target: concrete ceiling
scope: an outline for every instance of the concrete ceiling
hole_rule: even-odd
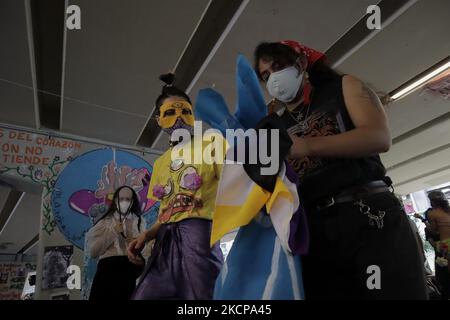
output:
[[[338,1],[320,0],[312,2],[308,0],[259,0],[250,2],[239,18],[202,75],[192,90],[192,95],[195,96],[199,89],[215,85],[215,89],[221,92],[228,99],[230,108],[234,106],[236,92],[235,85],[235,80],[236,59],[238,54],[244,54],[251,62],[253,57],[253,51],[260,42],[267,41],[277,41],[283,39],[297,39],[307,45],[325,51],[335,42],[365,14],[366,8],[374,1],[368,0],[352,0]],[[345,12],[345,14],[333,14],[336,12]]]
[[[30,51],[27,33],[27,28],[26,13],[24,1],[5,0],[0,2],[0,40],[2,44],[0,52],[0,122],[9,123],[13,123],[29,127],[36,127],[36,118],[31,65],[30,60]]]
[[[425,1],[421,0],[416,2],[411,7],[378,33],[369,41],[346,60],[338,68],[343,72],[358,76],[373,86],[378,91],[390,92],[418,74],[432,66],[449,55],[450,51],[450,42],[448,32],[450,25],[449,13],[450,9],[450,2],[446,0],[431,0]]]
[[[308,0],[255,0],[250,2],[234,24],[231,30],[193,87],[190,93],[194,102],[197,93],[201,88],[212,87],[221,92],[226,99],[230,108],[234,108],[236,95],[235,80],[236,61],[238,54],[244,54],[251,62],[254,48],[262,41],[277,41],[281,39],[297,39],[310,46],[325,51],[331,46],[349,29],[360,19],[365,15],[367,6],[375,2],[370,0],[349,0],[339,1],[319,0],[312,3]],[[153,147],[157,149],[166,149],[168,136],[163,133]],[[345,14],[334,14],[334,12],[345,12]]]
[[[208,4],[208,0],[180,1],[173,0],[161,1],[136,0],[130,1],[115,0],[73,1],[82,9],[82,25],[81,30],[67,32],[65,59],[64,98],[62,109],[61,131],[129,144],[135,143],[152,110],[155,97],[159,94],[161,86],[158,75],[173,70],[202,14]]]
[[[251,59],[254,47],[260,42],[284,39],[296,39],[333,57],[339,71],[356,75],[371,85],[376,91],[388,93],[449,55],[450,2],[446,0],[384,0],[378,3],[381,7],[396,4],[405,9],[383,19],[390,22],[371,38],[367,29],[363,33],[367,40],[359,45],[356,34],[358,26],[365,25],[366,6],[379,2],[368,0],[250,0],[189,0],[150,1],[146,0],[87,0],[67,1],[81,6],[81,30],[64,29],[65,0],[1,0],[0,7],[0,123],[23,126],[44,131],[50,129],[106,142],[139,147],[143,146],[163,150],[167,148],[167,136],[161,135],[152,118],[154,100],[162,87],[157,75],[174,69],[178,72],[179,84],[185,89],[189,87],[194,102],[198,89],[213,86],[221,92],[232,108],[235,100],[235,60],[239,52]],[[401,195],[450,181],[450,101],[419,91],[386,106],[393,138],[393,147],[382,158]],[[4,208],[8,199],[18,199],[18,192],[26,192],[0,237],[0,242],[13,242],[12,251],[19,250],[34,237],[38,223],[35,216],[40,199],[29,186],[15,186],[13,181],[6,181],[14,187],[0,186],[0,208]],[[27,237],[17,239],[21,233],[12,232],[28,223]],[[347,50],[336,58],[337,47]],[[34,212],[27,217],[25,212]]]

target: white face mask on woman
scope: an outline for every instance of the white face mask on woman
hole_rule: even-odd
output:
[[[123,200],[119,202],[119,213],[123,214],[127,214],[131,206],[131,201],[125,200]]]
[[[304,72],[300,72],[295,66],[292,66],[276,72],[271,73],[266,86],[269,93],[272,97],[284,103],[288,103],[295,99],[302,83],[304,75]]]

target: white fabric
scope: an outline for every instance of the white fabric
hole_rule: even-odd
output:
[[[283,249],[290,253],[292,252],[289,246],[290,226],[290,222],[294,214],[298,210],[300,203],[296,186],[294,183],[290,182],[286,175],[286,168],[284,162],[278,176],[283,182],[293,197],[293,201],[283,197],[277,197],[276,201],[273,204],[270,212],[269,213],[272,223],[279,239]]]
[[[246,202],[247,196],[255,185],[255,184],[248,176],[244,169],[242,163],[237,162],[235,163],[225,163],[223,167],[217,193],[216,202],[216,206],[218,205],[239,206]],[[233,156],[234,149],[233,151],[231,147],[227,152],[226,157],[228,159]]]
[[[89,230],[86,236],[87,238],[87,246],[89,251],[89,255],[93,258],[97,258],[101,259],[113,256],[127,256],[127,239],[133,239],[139,236],[138,223],[138,217],[132,213],[123,219],[122,224],[126,239],[113,228],[118,223],[120,223],[119,215],[116,211],[113,215],[109,215],[101,220]],[[144,231],[144,226],[143,219],[141,219],[140,231]]]
[[[275,238],[275,239],[272,258],[271,268],[271,272],[268,278],[267,279],[266,285],[263,293],[262,300],[270,300],[272,297],[274,286],[275,281],[279,271],[279,264],[281,249],[281,244],[278,237]]]

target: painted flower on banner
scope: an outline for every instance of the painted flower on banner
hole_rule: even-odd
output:
[[[34,178],[39,181],[40,180],[43,178],[43,171],[42,169],[38,169],[34,171]]]

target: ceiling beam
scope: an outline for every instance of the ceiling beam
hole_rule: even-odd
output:
[[[37,84],[36,71],[36,63],[34,46],[33,35],[32,15],[31,10],[31,4],[30,0],[24,0],[24,4],[26,20],[28,46],[29,52],[30,68],[33,91],[34,108],[35,122],[35,126],[38,130],[41,126],[40,122],[40,118],[39,101]]]
[[[36,245],[39,241],[39,233],[38,233],[26,244],[25,244],[23,248],[18,251],[17,254],[25,254]]]
[[[419,0],[380,0],[377,5],[380,7],[381,15],[381,30],[371,30],[367,28],[367,20],[371,14],[366,14],[351,28],[326,51],[327,58],[331,66],[335,68],[341,64],[349,57],[371,39],[407,10]]]
[[[36,66],[35,72],[39,111],[40,125],[44,127],[59,130],[60,126],[60,116],[62,81],[61,77],[63,72],[63,46],[65,23],[65,1],[57,0],[29,0],[30,2],[34,50]]]
[[[25,194],[25,193],[17,190],[11,189],[6,200],[4,205],[0,213],[0,236],[6,227],[9,221],[13,215],[19,204]]]
[[[439,125],[449,120],[450,120],[450,112],[448,112],[444,114],[425,123],[405,133],[398,136],[392,140],[392,144],[394,145],[403,141],[419,134],[426,130]]]
[[[392,145],[395,145],[420,134],[425,131],[446,122],[450,119],[450,112],[448,112],[411,130],[397,137],[392,140]],[[450,143],[448,143],[443,145],[421,153],[415,156],[408,159],[392,165],[385,169],[389,172],[400,167],[406,166],[410,164],[450,148]],[[424,177],[423,175],[419,175],[419,176],[412,178],[406,180],[406,181],[395,183],[397,186],[405,184]],[[424,175],[428,175],[445,170],[447,168],[439,168],[428,173]]]
[[[443,145],[428,151],[415,156],[391,166],[385,170],[391,171],[415,162],[440,152],[446,150],[450,148],[450,143]]]
[[[61,77],[61,86],[60,107],[60,113],[59,126],[59,130],[63,130],[64,101],[65,83],[65,74],[66,60],[67,38],[67,27],[63,26],[63,43],[62,47],[63,51],[62,50]],[[65,14],[67,11],[68,4],[69,0],[65,0],[64,11]]]
[[[408,179],[394,184],[395,187],[401,186],[415,181],[432,175],[446,170],[450,169],[450,165],[440,168],[436,169],[435,169],[420,175],[412,177]]]

